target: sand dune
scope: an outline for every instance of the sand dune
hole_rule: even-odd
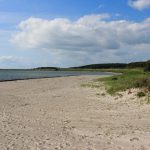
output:
[[[6,82],[0,83],[0,150],[150,150],[150,105],[142,104],[140,99],[136,99],[134,89],[132,94],[128,95],[127,92],[123,94],[123,97],[112,97],[107,94],[105,95],[102,93],[106,93],[103,84],[100,89],[85,87],[81,87],[81,84],[88,82],[97,77],[95,76],[81,76],[77,77],[67,77],[21,81]]]

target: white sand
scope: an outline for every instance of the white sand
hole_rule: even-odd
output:
[[[89,81],[95,78],[94,76],[81,76],[79,77],[67,77],[21,81],[6,82],[0,83],[0,150],[150,150],[150,105],[142,104],[140,102],[134,95],[135,93],[128,95],[126,92],[122,98],[112,97],[108,95],[104,96],[100,95],[105,92],[103,85],[100,89],[81,87],[81,83]]]

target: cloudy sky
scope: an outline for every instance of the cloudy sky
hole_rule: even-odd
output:
[[[87,64],[121,62],[143,61],[150,59],[150,0],[73,0],[6,0],[0,0],[0,68],[31,68],[41,66],[52,66],[63,67],[78,66]]]

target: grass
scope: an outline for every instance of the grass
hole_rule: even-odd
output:
[[[107,77],[98,79],[98,81],[103,81],[106,86],[107,90],[108,93],[112,95],[114,95],[118,92],[128,90],[126,89],[137,88],[143,88],[149,92],[150,90],[150,73],[146,73],[141,69],[122,69],[114,70],[116,69],[112,70],[111,71],[114,72],[120,72],[123,74],[119,75],[115,75],[111,77]],[[110,70],[108,70],[106,71],[110,71]]]
[[[91,83],[84,83],[86,84],[81,84],[81,87],[85,87],[96,88],[100,88],[102,86],[97,84]]]
[[[143,92],[141,91],[137,93],[137,95],[139,98],[144,97],[147,95]]]
[[[101,83],[103,82],[105,86],[108,93],[112,95],[116,95],[120,94],[117,92],[125,91],[132,88],[137,88],[142,89],[137,93],[137,97],[146,97],[146,101],[149,105],[150,103],[150,72],[144,72],[142,68],[139,68],[135,69],[99,69],[99,71],[110,72],[120,73],[113,76],[101,78],[94,80],[95,82],[84,84],[81,85],[84,87],[98,88],[101,87]],[[99,95],[98,93],[97,95]]]

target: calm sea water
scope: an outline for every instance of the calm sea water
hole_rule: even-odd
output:
[[[16,80],[31,79],[45,78],[58,77],[72,76],[87,75],[112,75],[112,73],[98,72],[87,72],[71,71],[43,71],[27,70],[0,70],[0,81]]]

